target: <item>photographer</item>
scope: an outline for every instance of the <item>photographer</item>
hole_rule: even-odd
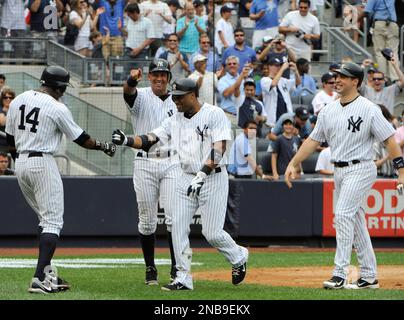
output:
[[[287,61],[296,63],[296,56],[294,52],[289,48],[287,46],[285,42],[285,36],[282,34],[277,34],[273,40],[270,36],[264,37],[263,42],[263,46],[257,49],[257,57],[258,61],[262,62],[262,64],[267,64],[271,59],[276,58],[283,62]],[[283,72],[282,77],[289,79],[290,77],[290,70],[288,69]]]
[[[300,0],[299,5],[299,10],[289,12],[282,21],[279,27],[279,32],[285,34],[286,38],[286,43],[288,47],[293,49],[297,58],[304,58],[311,62],[311,44],[313,40],[320,40],[320,27],[318,19],[309,12],[311,2],[308,0]]]

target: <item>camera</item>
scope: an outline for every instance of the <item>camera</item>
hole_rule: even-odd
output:
[[[298,30],[295,34],[296,37],[300,39],[303,39],[305,34],[306,33],[302,30]]]

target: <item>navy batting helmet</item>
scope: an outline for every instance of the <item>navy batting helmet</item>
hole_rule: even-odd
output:
[[[342,64],[340,68],[336,70],[334,70],[335,73],[343,75],[347,77],[360,79],[359,80],[358,86],[360,86],[363,80],[364,76],[364,72],[362,68],[358,65],[354,63],[350,62],[346,63]]]
[[[170,65],[168,61],[164,59],[156,59],[150,63],[149,66],[149,73],[158,72],[167,72],[169,77],[169,81],[171,80],[171,76],[172,76],[170,69]]]
[[[193,92],[195,93],[196,97],[198,97],[198,87],[197,83],[193,80],[189,78],[180,78],[174,82],[173,87],[172,85],[173,90],[170,95],[176,96],[180,96]]]
[[[65,69],[59,66],[49,66],[44,69],[40,81],[44,86],[52,87],[50,88],[57,89],[65,89],[67,85],[70,85],[69,81],[70,77],[69,72]]]

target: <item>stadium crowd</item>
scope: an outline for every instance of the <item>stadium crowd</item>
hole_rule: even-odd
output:
[[[83,56],[104,59],[107,63],[110,56],[139,62],[161,57],[169,62],[173,76],[172,81],[180,77],[190,77],[196,81],[200,89],[199,99],[217,105],[223,109],[235,128],[241,131],[229,153],[234,165],[229,166],[229,172],[238,177],[250,178],[257,176],[266,179],[279,179],[301,143],[311,132],[318,114],[325,105],[338,98],[335,88],[336,74],[332,72],[342,63],[353,60],[348,56],[338,63],[331,64],[328,72],[317,79],[311,75],[310,64],[317,59],[311,50],[321,48],[321,24],[325,18],[326,3],[322,0],[219,0],[169,0],[165,1],[155,0],[140,1],[133,0],[1,0],[0,36],[8,38],[31,37],[46,37],[70,48]],[[373,59],[359,61],[364,69],[366,78],[361,88],[362,95],[380,105],[385,116],[397,130],[396,139],[404,151],[404,128],[400,117],[394,116],[395,97],[400,93],[404,84],[404,76],[400,68],[398,51],[399,39],[399,28],[393,0],[375,0],[361,1],[351,0],[349,5],[342,6],[342,1],[337,1],[336,16],[343,16],[343,29],[358,43],[364,17],[372,18],[372,40],[375,54]],[[0,74],[0,131],[3,131],[9,103],[15,96],[14,91],[4,85],[5,77]],[[395,176],[382,145],[375,145],[375,159],[380,176],[391,177]],[[253,158],[253,145],[257,138],[267,140],[266,150],[271,156],[266,158],[269,170],[263,170],[262,163]],[[315,171],[327,175],[332,174],[332,167],[327,161],[329,150],[325,144],[319,150],[318,162]],[[13,49],[15,53],[30,54],[23,43],[15,42]],[[386,59],[380,52],[386,48],[391,48],[391,59]],[[7,151],[0,134],[0,151]],[[4,49],[0,46],[0,61]]]

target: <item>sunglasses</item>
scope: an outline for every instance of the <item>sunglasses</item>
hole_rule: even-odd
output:
[[[171,39],[167,41],[171,42],[177,42],[177,40]]]
[[[5,100],[10,100],[14,99],[14,97],[6,96],[2,98]]]
[[[208,41],[203,41],[205,42],[201,42],[201,44],[210,44],[212,42]]]
[[[299,6],[299,9],[302,9],[307,10],[308,8],[308,6]]]
[[[384,81],[384,78],[373,78],[373,81]]]
[[[335,82],[333,81],[331,82],[327,82],[327,84],[335,84]]]
[[[237,63],[233,62],[235,63],[227,63],[228,66],[235,65],[237,65]]]
[[[235,34],[235,37],[244,37],[244,34]]]

